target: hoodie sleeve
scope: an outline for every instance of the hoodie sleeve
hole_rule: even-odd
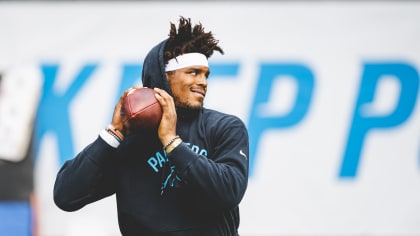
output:
[[[115,178],[113,177],[115,173],[112,167],[113,165],[113,158],[116,149],[107,144],[102,138],[98,137],[97,139],[78,154],[74,159],[66,161],[57,174],[54,189],[54,203],[61,209],[67,211],[75,211],[90,203],[111,195],[115,192],[114,187]]]
[[[248,181],[248,169],[249,143],[247,130],[242,121],[235,117],[231,117],[223,121],[216,122],[217,129],[211,138],[213,141],[213,154],[208,158],[199,155],[194,152],[184,143],[181,144],[171,152],[168,156],[174,163],[182,180],[187,184],[192,186],[205,193],[208,199],[212,199],[219,206],[225,208],[232,208],[238,205],[242,199],[247,187]]]

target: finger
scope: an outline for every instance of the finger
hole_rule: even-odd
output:
[[[165,90],[158,88],[154,88],[155,92],[162,97],[168,97],[170,96]]]
[[[165,106],[169,106],[173,103],[172,100],[173,100],[171,96],[164,90],[157,88],[153,89],[156,91],[155,97],[157,98],[160,103],[162,107]]]
[[[119,130],[125,133],[123,122],[123,117],[124,115],[122,109],[122,105],[124,101],[124,100],[130,92],[138,88],[141,88],[141,86],[133,86],[123,92],[123,93],[120,97],[119,101],[117,103],[114,108],[114,111],[112,119],[111,124]]]

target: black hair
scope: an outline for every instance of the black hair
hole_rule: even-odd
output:
[[[165,64],[171,59],[183,54],[187,53],[191,53],[195,52],[203,54],[208,58],[216,51],[222,54],[225,54],[221,47],[218,46],[219,41],[215,39],[211,31],[207,32],[204,31],[204,28],[201,23],[192,26],[190,18],[186,18],[181,16],[179,20],[178,30],[173,22],[170,24],[170,28],[169,37],[166,44],[164,52],[164,60]]]

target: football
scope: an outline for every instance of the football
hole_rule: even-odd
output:
[[[160,123],[162,116],[162,109],[158,101],[155,96],[156,93],[152,88],[142,88],[132,89],[127,95],[123,102],[121,109],[121,115],[123,118],[124,126],[132,131],[137,131],[149,129],[157,129]]]

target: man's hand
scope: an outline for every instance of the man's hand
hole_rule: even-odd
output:
[[[130,90],[138,88],[142,88],[142,86],[134,86],[124,91],[124,92],[121,96],[118,102],[115,106],[113,115],[111,123],[112,126],[121,132],[124,136],[128,136],[130,134],[130,130],[126,129],[126,127],[124,127],[123,122],[124,117],[122,113],[121,112],[121,108],[124,100]]]
[[[161,106],[163,111],[162,118],[158,130],[158,136],[162,144],[165,145],[172,139],[176,136],[176,132],[177,116],[176,110],[173,98],[164,90],[157,88],[153,89],[158,93],[155,95]]]

